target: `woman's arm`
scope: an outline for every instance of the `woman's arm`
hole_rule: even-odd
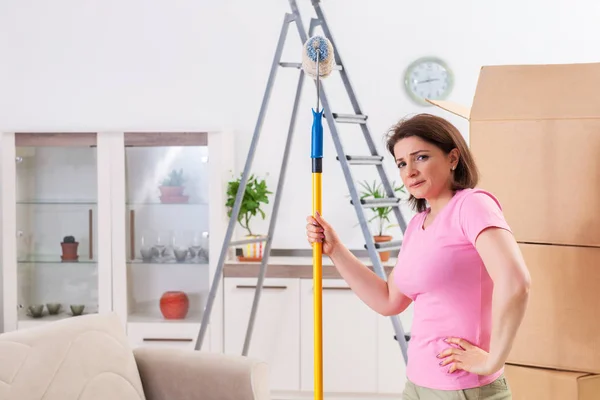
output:
[[[341,242],[337,234],[330,224],[317,212],[314,216],[307,216],[307,235],[309,243],[323,243],[323,253],[329,256],[339,273],[361,300],[377,313],[387,316],[398,314],[406,309],[411,301],[408,297],[402,294],[393,282],[393,277],[391,273],[388,280],[389,284],[375,273],[360,262]]]
[[[393,280],[393,270],[388,278],[387,282],[379,277],[376,273],[367,267],[343,245],[339,245],[329,256],[342,277],[362,301],[379,314],[386,316],[396,315],[405,310],[411,304],[411,299],[400,292]]]
[[[504,364],[511,350],[514,338],[524,316],[528,301],[530,284],[530,276],[518,245],[512,234],[507,230],[499,228],[487,228],[479,235],[476,241],[475,246],[483,261],[490,276],[494,283],[492,317],[492,331],[490,348],[488,360],[489,368],[494,371],[500,369]]]

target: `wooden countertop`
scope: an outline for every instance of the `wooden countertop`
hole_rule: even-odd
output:
[[[313,261],[312,257],[291,256],[271,256],[268,261],[266,278],[291,278],[312,279],[313,271]],[[261,262],[243,262],[235,260],[230,260],[225,263],[223,273],[223,277],[253,278],[258,277]],[[322,263],[323,279],[340,279],[341,277],[329,257],[324,256]],[[384,269],[386,276],[391,272],[396,262],[395,258],[391,257],[388,261],[384,263]],[[359,258],[365,265],[372,269],[372,264],[369,258]]]

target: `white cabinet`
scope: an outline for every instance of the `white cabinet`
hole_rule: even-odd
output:
[[[113,175],[111,190],[112,196],[112,219],[116,222],[112,229],[113,278],[114,308],[126,325],[133,345],[140,345],[139,332],[143,332],[141,345],[194,348],[214,275],[228,219],[225,204],[226,187],[233,165],[231,150],[231,136],[223,132],[123,132],[115,138],[111,152]],[[220,289],[213,306],[210,323],[202,344],[202,350],[222,352],[222,305]]]
[[[157,324],[154,322],[137,322],[128,326],[128,337],[130,344],[133,348],[140,347],[162,347],[167,346],[173,348],[177,348],[193,350],[198,333],[199,325],[194,323],[169,323]]]
[[[260,358],[268,362],[270,367],[270,378],[273,391],[298,391],[300,387],[300,325],[299,310],[300,306],[299,279],[273,279],[267,278],[264,282],[247,356]],[[257,280],[252,278],[226,278],[224,285],[224,319],[225,323],[224,342],[225,353],[241,355],[242,352],[252,306]]]
[[[337,394],[353,399],[357,398],[368,399],[393,395],[400,396],[406,382],[405,367],[400,347],[394,339],[394,331],[390,319],[379,315],[364,304],[348,287],[342,279],[324,279],[323,284],[323,388],[328,397],[336,398]],[[311,279],[289,278],[267,278],[264,283],[248,355],[266,360],[271,366],[271,387],[275,398],[304,398],[314,391],[314,372],[313,287]],[[257,278],[237,278],[229,277],[224,279],[224,324],[225,352],[235,354],[241,354],[253,300]],[[400,315],[405,331],[410,332],[412,316],[412,307]]]
[[[7,132],[0,135],[1,180],[2,184],[1,208],[2,232],[2,279],[3,327],[6,332],[26,328],[79,314],[80,310],[85,314],[112,310],[110,240],[110,192],[106,190],[110,181],[110,171],[104,167],[109,162],[110,149],[106,136],[93,132],[48,134],[21,132]]]
[[[72,316],[70,306],[84,305],[84,313],[115,311],[131,334],[131,344],[194,347],[227,225],[226,188],[233,169],[232,136],[226,132],[205,131],[185,132],[145,132],[26,133],[12,132],[0,134],[1,190],[2,318],[4,330],[9,331]],[[222,352],[222,287],[217,295],[202,350]],[[57,315],[47,315],[50,302],[60,304],[62,308]],[[34,317],[26,312],[33,306],[44,308],[43,314]],[[175,319],[167,319],[166,303]],[[183,339],[172,335],[185,332]],[[170,294],[170,302],[160,302]]]
[[[338,393],[348,392],[359,393],[375,393],[378,389],[377,379],[378,363],[378,338],[377,331],[378,315],[364,304],[348,287],[344,281],[331,279],[323,282],[322,304],[323,308],[323,392]],[[302,353],[301,386],[303,391],[313,391],[314,371],[313,345],[314,341],[313,304],[313,287],[312,280],[301,280],[301,343]]]

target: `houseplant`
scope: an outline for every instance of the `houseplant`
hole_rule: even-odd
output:
[[[236,221],[245,229],[247,233],[244,237],[249,238],[263,237],[252,232],[250,224],[252,220],[258,213],[264,220],[267,216],[260,205],[269,203],[268,195],[273,193],[268,190],[266,182],[263,178],[259,180],[253,173],[248,178],[240,206],[240,210]],[[241,175],[239,178],[228,181],[226,206],[228,210],[227,214],[231,219],[233,208],[241,181]],[[247,245],[244,254],[244,259],[249,260],[262,260],[263,241],[257,243],[252,243]]]
[[[61,260],[66,261],[78,261],[78,256],[77,252],[79,243],[75,240],[74,236],[65,236],[61,243],[62,251]]]
[[[367,221],[369,222],[376,221],[375,228],[376,228],[373,236],[376,243],[388,242],[392,240],[392,236],[386,234],[386,230],[396,225],[390,223],[389,215],[393,211],[391,206],[383,206],[379,207],[371,207],[370,210],[374,212],[374,216]],[[359,183],[363,190],[360,193],[360,200],[365,199],[372,198],[376,199],[381,198],[386,198],[387,196],[381,183],[376,183],[375,181],[371,184],[365,180],[360,182]],[[405,193],[404,185],[396,186],[394,182],[392,182],[392,188],[394,193],[399,192]],[[390,252],[379,252],[380,259],[385,262],[389,260]]]
[[[183,173],[182,169],[177,170],[173,169],[168,176],[164,178],[159,187],[160,192],[161,194],[160,199],[162,203],[185,203],[189,200],[189,196],[182,194],[185,188],[183,184],[184,180]]]

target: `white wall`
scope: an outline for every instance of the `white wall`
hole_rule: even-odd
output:
[[[58,0],[0,3],[0,130],[202,129],[207,128],[231,128],[237,131],[236,154],[238,173],[243,168],[284,13],[289,10],[286,0],[230,0],[216,1],[182,0],[173,2],[108,0],[96,3]],[[436,0],[425,2],[325,0],[322,4],[346,66],[378,143],[382,144],[382,135],[400,116],[425,110],[447,116],[467,134],[467,124],[440,111],[413,105],[404,94],[401,83],[404,67],[422,55],[438,55],[448,61],[456,76],[456,86],[450,100],[470,105],[480,67],[487,64],[597,62],[600,45],[600,3],[592,0],[567,1],[517,0],[498,2]],[[304,238],[304,220],[311,208],[310,141],[311,109],[315,103],[314,86],[306,83],[304,92],[274,248],[309,248]],[[297,70],[280,70],[252,171],[261,174],[271,171],[268,180],[274,190],[295,89]],[[346,195],[347,190],[330,141],[326,136],[323,203],[325,214],[352,248],[362,248],[363,242]],[[334,112],[348,111],[339,80],[334,75],[325,82]],[[358,128],[346,127],[341,131],[349,152],[360,154],[363,143]],[[299,61],[302,46],[294,29],[290,31],[285,60]],[[312,11],[309,0],[299,0],[307,28]],[[375,179],[375,173],[361,167],[355,178]],[[267,231],[267,221],[253,225],[256,231]],[[387,169],[396,177],[392,162],[388,159]]]

